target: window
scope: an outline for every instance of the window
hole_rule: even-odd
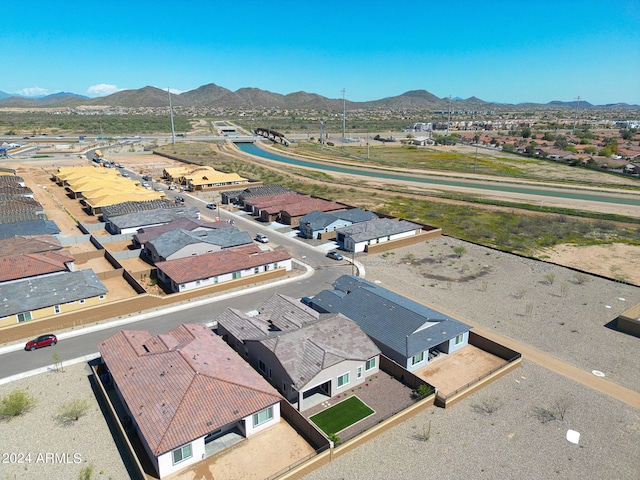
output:
[[[197,285],[195,286],[200,286],[201,282],[200,280],[196,280],[195,284]]]
[[[424,357],[424,352],[420,352],[420,353],[413,356],[412,359],[412,365],[414,365],[423,361]]]
[[[271,381],[272,377],[272,370],[269,366],[268,368],[267,376]]]
[[[362,367],[358,366],[360,367],[357,367],[357,379],[363,378],[362,377]]]
[[[264,423],[272,419],[273,419],[273,406],[271,406],[253,415],[253,426],[255,427]]]
[[[376,367],[376,359],[377,358],[373,357],[372,358],[366,361],[365,368],[366,371],[370,370]]]
[[[349,373],[345,373],[344,375],[338,377],[337,379],[337,383],[338,387],[341,387],[348,384],[349,382]]]
[[[461,334],[456,336],[454,341],[454,345],[459,345],[462,343],[463,343],[464,338],[464,334]]]
[[[60,305],[54,305],[54,312],[55,314],[59,314],[61,311]]]
[[[237,279],[241,278],[241,272],[233,272],[232,277],[233,279]]]
[[[18,314],[17,315],[18,322],[22,322],[32,320],[31,313],[32,312],[27,312]]]
[[[283,379],[282,384],[282,391],[285,395],[287,392],[287,384]]]
[[[85,299],[81,299],[79,302],[80,304],[84,304],[85,303]]]
[[[185,460],[192,456],[191,444],[189,444],[172,451],[173,460],[173,464],[176,464]]]
[[[258,272],[260,271],[259,267],[254,267],[254,274],[260,273]]]
[[[213,283],[216,284],[218,283],[218,277],[216,276],[214,277],[213,278]]]
[[[249,357],[249,351],[248,347],[245,346],[244,351],[245,357]]]
[[[258,365],[260,371],[264,373],[266,372],[266,367],[265,363],[261,360],[259,360]]]
[[[99,300],[103,300],[105,299],[105,295],[104,294],[100,294],[102,295],[99,295]]]
[[[278,263],[276,262],[277,263],[273,263],[273,268],[276,269],[278,268]]]

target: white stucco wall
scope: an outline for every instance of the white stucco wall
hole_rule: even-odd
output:
[[[173,463],[173,452],[171,451],[161,455],[156,459],[156,465],[160,478],[166,476],[191,465],[205,458],[205,450],[204,437],[201,437],[190,442],[192,453],[191,457],[176,464]]]
[[[218,274],[216,282],[216,277],[211,277],[181,284],[176,284],[160,270],[158,270],[158,278],[165,283],[170,283],[174,292],[184,292],[195,289],[213,285],[226,282],[234,279],[233,272],[219,275]],[[277,268],[283,268],[287,271],[292,270],[292,260],[290,259],[277,262]],[[259,271],[256,273],[262,273],[266,271],[271,271],[275,269],[272,262],[258,267]],[[240,278],[244,278],[256,274],[254,268],[243,270],[240,271]]]
[[[259,425],[255,427],[253,425],[253,415],[250,415],[242,419],[245,426],[245,430],[246,438],[256,433],[276,424],[280,422],[280,404],[279,402],[273,405],[273,418],[270,420]]]

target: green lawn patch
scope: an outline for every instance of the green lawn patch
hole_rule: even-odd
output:
[[[355,396],[353,396],[309,418],[318,426],[318,427],[328,435],[337,433],[374,413],[374,411]]]

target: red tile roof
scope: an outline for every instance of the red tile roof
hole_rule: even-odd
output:
[[[0,282],[38,276],[57,272],[68,271],[66,264],[74,261],[74,257],[63,250],[28,254],[12,255],[0,257]]]
[[[120,331],[99,344],[99,351],[153,455],[160,455],[279,402],[282,398],[274,388],[244,361],[221,339],[203,324],[184,324],[167,333],[155,336],[146,331]]]
[[[31,236],[14,236],[2,239],[0,239],[0,256],[23,254],[28,253],[36,253],[50,251],[61,250],[62,246],[58,238],[52,235],[33,235]]]
[[[263,251],[253,245],[242,248],[233,248],[192,257],[183,258],[156,263],[155,266],[167,276],[177,283],[184,283],[199,280],[282,261],[292,258],[283,246],[270,251]]]

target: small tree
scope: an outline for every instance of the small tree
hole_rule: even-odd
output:
[[[328,438],[332,443],[333,441],[334,447],[335,447],[339,446],[341,442],[341,438],[337,435],[334,433],[330,433],[329,435],[328,433]]]
[[[422,384],[412,391],[413,396],[419,399],[425,398],[433,393],[433,388],[428,385]]]
[[[86,414],[90,407],[89,402],[85,399],[76,398],[66,402],[60,407],[59,413],[59,417],[60,421],[64,424],[68,424],[78,420],[78,419]]]
[[[36,403],[36,399],[25,390],[20,390],[16,389],[2,398],[0,406],[0,418],[9,418],[22,415],[31,409]]]
[[[456,254],[458,258],[461,258],[466,252],[467,251],[465,247],[463,246],[456,246],[452,248],[455,254]]]
[[[62,362],[60,356],[58,352],[54,352],[52,356],[53,357],[54,365],[54,371],[59,372],[64,371],[63,369]]]

